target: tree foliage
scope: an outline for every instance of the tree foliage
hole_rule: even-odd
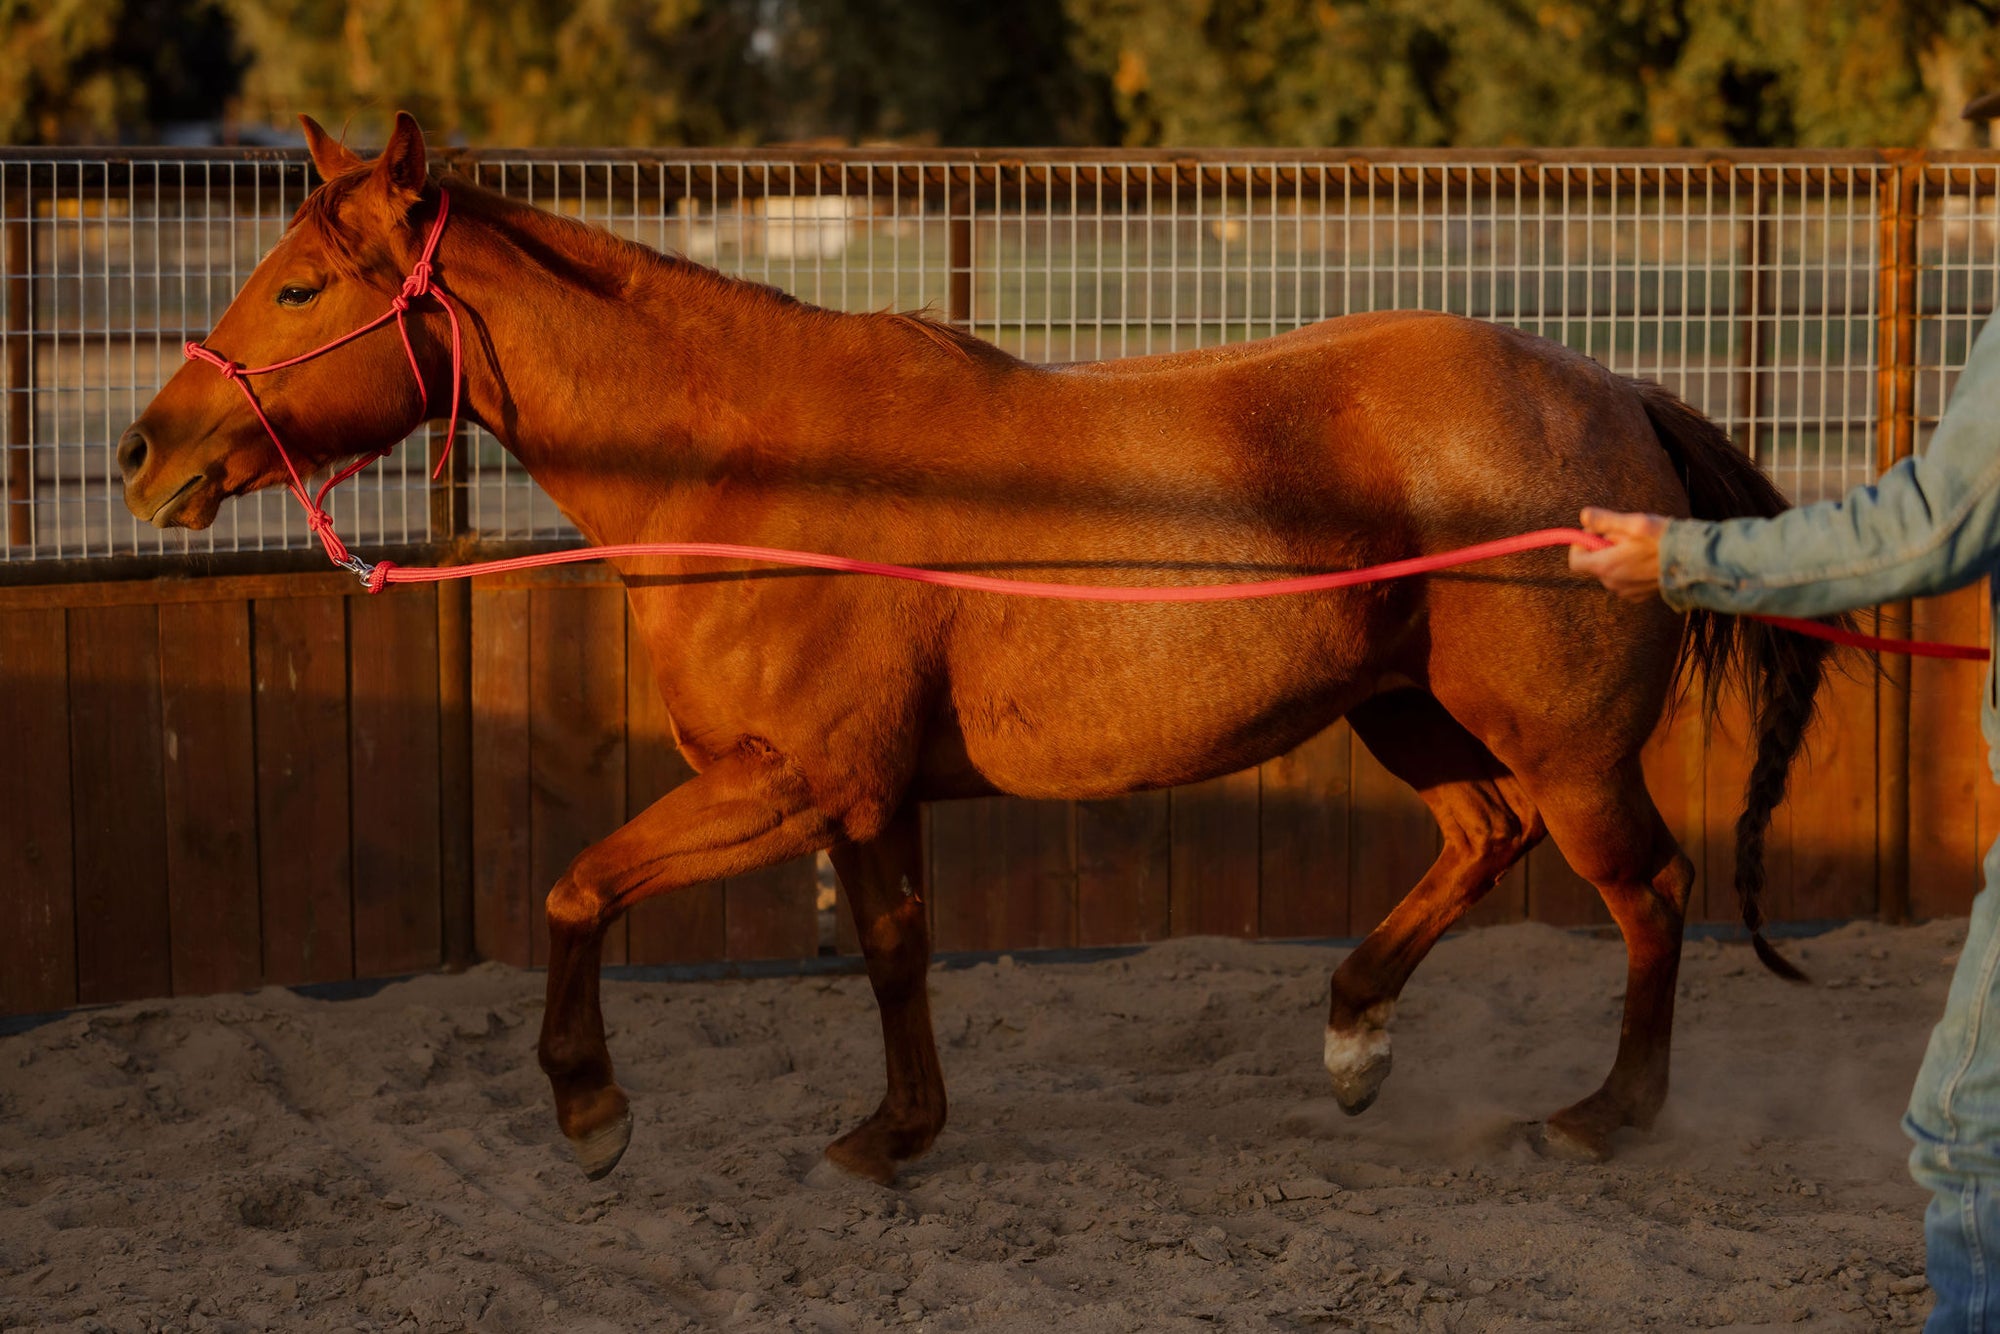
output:
[[[1963,139],[1957,109],[2000,76],[2000,40],[1988,6],[1963,0],[1288,0],[1067,0],[1083,63],[1110,76],[1124,138],[1132,143],[1496,145],[1515,144],[1687,145],[1897,145]]]
[[[207,0],[0,0],[0,143],[102,141],[213,114],[212,88],[231,85],[242,71],[226,18]]]
[[[452,137],[483,144],[604,144],[726,142],[749,136],[727,116],[733,75],[749,36],[737,7],[682,0],[220,0],[235,22],[239,41],[251,60],[242,88],[242,115],[276,123],[302,111],[320,111],[369,138],[380,138],[397,109],[410,109],[427,125]]]
[[[0,136],[10,140],[145,137],[169,119],[229,116],[282,126],[303,109],[375,139],[400,106],[446,137],[479,144],[652,144],[891,140],[955,144],[1098,143],[1218,145],[1877,145],[1968,142],[1955,112],[1971,96],[2000,85],[2000,0],[100,0],[0,0]]]
[[[795,0],[765,8],[770,20],[758,47],[774,98],[764,121],[777,138],[861,141],[887,139],[969,145],[1096,143],[1115,133],[1108,82],[1080,66],[1073,57],[1070,19],[1059,0],[929,0]]]

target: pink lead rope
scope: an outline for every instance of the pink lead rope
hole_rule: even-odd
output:
[[[714,558],[898,579],[963,590],[1030,598],[1113,603],[1198,603],[1314,593],[1423,574],[1543,548],[1576,545],[1602,550],[1607,540],[1575,528],[1550,528],[1439,553],[1352,570],[1242,583],[1156,587],[1129,587],[1032,581],[922,568],[777,548],[698,542],[608,545],[446,567],[400,567],[387,560],[371,564],[352,555],[336,534],[322,500],[330,489],[389,452],[393,445],[347,464],[311,494],[246,378],[298,365],[343,345],[394,319],[423,402],[423,420],[429,417],[428,391],[408,333],[406,317],[411,301],[434,296],[449,315],[452,338],[452,404],[446,444],[432,478],[442,474],[461,409],[462,353],[459,316],[447,293],[434,282],[432,264],[449,212],[449,193],[440,186],[437,216],[419,257],[387,312],[359,328],[298,357],[248,369],[191,340],[183,346],[187,358],[206,362],[239,387],[285,463],[291,489],[332,562],[357,574],[372,595],[389,585],[426,583],[593,560],[647,557]],[[1780,628],[1869,651],[1965,660],[1987,660],[1989,651],[1976,647],[1882,638],[1794,617],[1752,616]]]
[[[1204,603],[1320,592],[1429,573],[1542,548],[1577,545],[1596,550],[1610,545],[1605,539],[1577,528],[1548,528],[1450,551],[1351,570],[1255,582],[1165,587],[1129,587],[1032,581],[922,568],[785,549],[718,543],[670,543],[609,545],[447,567],[415,568],[380,561],[363,579],[372,593],[388,584],[416,584],[594,560],[639,557],[706,557],[900,579],[944,587],[1027,598],[1114,603]],[[1750,618],[1855,649],[1982,662],[1990,656],[1984,648],[1878,637],[1798,618],[1754,615]]]

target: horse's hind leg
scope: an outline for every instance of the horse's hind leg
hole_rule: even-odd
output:
[[[1376,696],[1349,712],[1350,725],[1380,762],[1418,792],[1441,826],[1444,848],[1423,878],[1333,974],[1324,1059],[1339,1103],[1351,1115],[1368,1109],[1391,1068],[1391,1045],[1386,1026],[1400,991],[1433,945],[1543,834],[1541,822],[1521,786],[1497,759],[1429,694],[1413,688]]]
[[[1601,1161],[1610,1156],[1610,1136],[1623,1126],[1650,1127],[1667,1095],[1672,1022],[1683,922],[1694,871],[1648,794],[1637,755],[1627,757],[1612,774],[1585,781],[1568,772],[1554,783],[1530,781],[1530,788],[1544,813],[1551,835],[1574,869],[1597,887],[1625,939],[1628,957],[1628,981],[1619,1043],[1612,1070],[1596,1093],[1547,1118],[1545,1137],[1554,1150]]]
[[[830,853],[852,911],[882,1023],[888,1084],[881,1105],[864,1122],[828,1146],[826,1157],[845,1170],[883,1184],[893,1181],[899,1163],[919,1156],[931,1146],[946,1120],[946,1094],[934,1040],[927,990],[927,972],[930,955],[919,810],[914,803],[902,808],[878,837],[865,843],[835,846]]]

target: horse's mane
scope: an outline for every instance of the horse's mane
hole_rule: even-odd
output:
[[[308,194],[293,216],[291,226],[309,228],[325,245],[329,262],[340,276],[352,279],[360,277],[364,271],[364,241],[341,221],[340,209],[347,197],[367,179],[371,169],[363,165],[328,180]]]
[[[483,212],[505,215],[510,221],[527,224],[538,243],[534,258],[582,285],[618,298],[662,280],[696,284],[710,297],[725,301],[765,303],[832,320],[881,322],[916,333],[935,346],[967,361],[999,352],[989,343],[937,319],[929,310],[859,313],[834,311],[803,300],[775,286],[729,275],[679,254],[654,249],[587,222],[527,205],[452,172],[447,177],[457,199],[475,196]],[[294,215],[293,225],[310,227],[325,246],[330,263],[346,278],[360,277],[366,266],[367,241],[341,221],[341,205],[368,178],[372,167],[363,165],[329,180],[307,196]]]
[[[929,309],[895,312],[879,312],[874,318],[886,319],[913,330],[940,347],[966,360],[973,360],[976,354],[989,354],[995,350],[991,344],[965,331],[938,320]]]

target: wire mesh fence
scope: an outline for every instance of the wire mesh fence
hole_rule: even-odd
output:
[[[1744,155],[1726,163],[1688,154],[1242,155],[894,152],[745,155],[524,152],[456,153],[451,164],[479,184],[837,309],[928,309],[1031,361],[1072,361],[1178,350],[1265,336],[1345,313],[1414,306],[1499,321],[1569,344],[1617,370],[1661,380],[1718,421],[1797,500],[1817,499],[1873,477],[1883,458],[1921,446],[1995,297],[2000,250],[1994,203],[2000,157],[1960,153],[1933,162],[1897,153]],[[303,154],[221,151],[86,157],[18,149],[0,155],[0,352],[4,352],[5,561],[306,547],[305,525],[281,492],[239,499],[202,534],[158,533],[125,513],[114,455],[118,437],[276,239],[311,185]],[[559,514],[493,438],[474,430],[462,471],[434,485],[463,489],[453,505],[436,505],[420,438],[336,493],[335,519],[353,542],[396,545],[465,536],[504,541],[574,539]]]

